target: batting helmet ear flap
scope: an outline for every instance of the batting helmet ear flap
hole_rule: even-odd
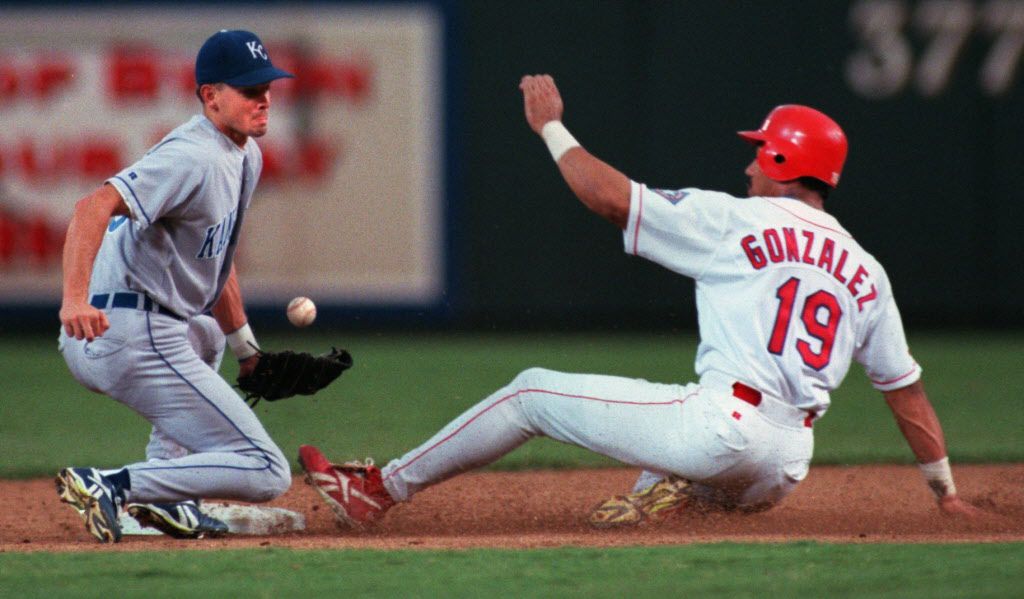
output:
[[[805,177],[815,178],[832,187],[837,186],[847,153],[847,138],[839,125],[825,114],[810,107],[798,105],[782,105],[774,109],[768,116],[759,130],[738,132],[739,136],[757,146],[757,162],[766,176],[775,181],[787,181]]]

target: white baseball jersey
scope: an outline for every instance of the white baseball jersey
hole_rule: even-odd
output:
[[[701,339],[696,364],[700,383],[657,383],[646,379],[530,368],[461,414],[421,444],[381,468],[381,483],[392,500],[403,502],[433,484],[494,461],[533,438],[541,436],[582,447],[645,470],[641,483],[676,474],[690,482],[689,492],[725,506],[761,510],[782,500],[806,477],[813,454],[813,421],[829,407],[829,392],[841,383],[853,358],[864,364],[877,389],[887,390],[911,384],[920,377],[920,367],[911,359],[885,271],[832,217],[795,199],[758,197],[747,199],[694,189],[654,190],[631,180],[627,221],[623,236],[627,253],[645,257],[695,281]],[[536,95],[542,91],[527,77],[522,82],[529,124],[535,125],[531,108],[553,104]],[[569,138],[563,128],[561,142],[544,137],[560,169],[566,168],[556,147]],[[583,174],[589,183],[607,181],[608,173]],[[583,203],[593,209],[591,197],[576,191]],[[562,172],[575,191],[575,178]]]
[[[695,369],[703,384],[721,384],[736,380],[802,409],[821,415],[829,406],[829,392],[843,381],[852,358],[863,364],[875,388],[883,391],[901,388],[918,380],[922,371],[910,355],[890,283],[882,266],[830,215],[795,199],[762,197],[738,198],[722,193],[690,188],[674,191],[652,189],[635,182],[631,184],[631,209],[624,235],[625,251],[651,260],[695,280],[700,337]]]
[[[813,454],[813,421],[829,407],[829,392],[840,384],[854,358],[863,364],[877,389],[897,389],[917,381],[921,371],[908,352],[900,318],[884,270],[834,218],[795,199],[758,197],[745,199],[694,189],[665,192],[632,182],[630,215],[624,235],[625,249],[695,280],[701,341],[695,366],[701,383],[665,384],[615,376],[565,373],[531,367],[452,421],[427,441],[382,468],[382,483],[394,500],[403,501],[427,487],[466,470],[490,463],[537,435],[571,443],[645,469],[637,486],[646,486],[670,473],[688,479],[693,495],[727,505],[759,510],[781,501],[806,477]],[[760,401],[746,401],[734,383],[742,383],[762,393]]]

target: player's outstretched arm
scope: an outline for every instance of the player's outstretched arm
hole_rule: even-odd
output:
[[[630,201],[630,181],[624,174],[594,156],[579,145],[562,124],[563,102],[553,79],[548,75],[523,76],[519,87],[523,94],[526,119],[532,130],[544,139],[569,187],[589,209],[623,229],[627,224]]]
[[[129,215],[128,208],[118,191],[110,185],[105,185],[77,202],[66,234],[62,257],[63,279],[62,303],[59,317],[67,335],[80,339],[92,340],[101,335],[110,327],[105,313],[89,304],[88,293],[93,264],[100,247],[110,219],[115,216]]]
[[[901,431],[919,462],[927,483],[937,498],[939,507],[943,512],[951,515],[976,516],[981,512],[960,499],[956,491],[948,461],[946,446],[941,425],[932,405],[928,399],[922,381],[918,381],[908,386],[883,393]]]
[[[252,371],[257,361],[258,346],[247,319],[236,269],[232,263],[229,275],[219,298],[210,311],[227,337],[228,343],[240,363],[240,374],[245,375]]]
[[[235,266],[232,264],[225,284],[217,301],[212,307],[211,312],[224,333],[228,334],[239,329],[247,323],[247,317],[244,310],[244,304]]]

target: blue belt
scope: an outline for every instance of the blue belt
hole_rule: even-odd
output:
[[[117,292],[112,294],[108,293],[91,295],[90,304],[97,309],[129,308],[162,314],[181,321],[186,319],[152,300],[148,295],[134,292]]]

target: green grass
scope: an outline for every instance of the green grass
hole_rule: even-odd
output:
[[[842,545],[811,543],[738,545],[725,543],[661,547],[440,551],[305,551],[274,548],[236,551],[120,552],[0,554],[0,597],[299,597],[322,596],[395,597],[595,597],[652,596],[675,597],[1017,597],[1024,586],[1024,544],[882,545]],[[339,459],[372,455],[383,461],[424,440],[447,421],[530,366],[682,382],[693,380],[694,335],[398,335],[303,335],[262,338],[265,347],[324,351],[332,342],[349,348],[357,366],[321,395],[261,405],[256,409],[273,436],[291,456],[299,443],[314,442]],[[50,338],[0,338],[0,376],[5,392],[0,404],[1,477],[47,476],[66,464],[113,466],[141,459],[149,428],[141,418],[110,399],[89,393],[74,382]],[[942,420],[955,461],[1024,461],[1024,415],[1017,390],[1024,388],[1024,335],[946,334],[911,335],[915,357],[924,365],[926,386]],[[870,388],[859,366],[855,364],[826,417],[816,427],[817,463],[908,462],[912,459],[879,393]],[[498,462],[498,468],[605,466],[613,462],[579,449],[539,439]],[[235,368],[229,359],[223,373],[232,380]]]
[[[6,597],[197,597],[455,597],[810,597],[977,598],[1018,596],[1024,577],[1024,544],[978,545],[841,545],[812,543],[735,545],[726,543],[663,547],[637,547],[608,549],[564,548],[521,551],[499,550],[445,551],[318,551],[267,549],[247,551],[195,551],[148,553],[0,554],[0,588]]]
[[[504,384],[526,367],[537,366],[569,371],[605,373],[665,382],[692,381],[696,335],[594,335],[541,333],[518,335],[294,335],[262,338],[264,347],[323,351],[333,343],[349,348],[355,357],[355,367],[318,396],[258,405],[257,412],[274,438],[292,459],[299,443],[315,443],[337,459],[375,457],[380,463],[422,442],[453,417]],[[56,349],[55,336],[0,338],[0,375],[5,395],[0,404],[0,440],[4,452],[0,478],[48,475],[65,464],[115,466],[142,459],[149,425],[130,410],[105,397],[88,392],[73,380]],[[1024,335],[947,333],[911,336],[912,349],[925,370],[925,384],[943,424],[954,461],[1024,461],[1024,410],[1020,409],[1019,389],[1024,388]],[[880,394],[870,387],[861,368],[854,363],[828,414],[816,426],[816,463],[910,462],[912,458]],[[580,449],[537,439],[503,459],[495,467],[508,469],[610,465],[614,462]],[[228,359],[223,372],[232,381],[236,366]]]

